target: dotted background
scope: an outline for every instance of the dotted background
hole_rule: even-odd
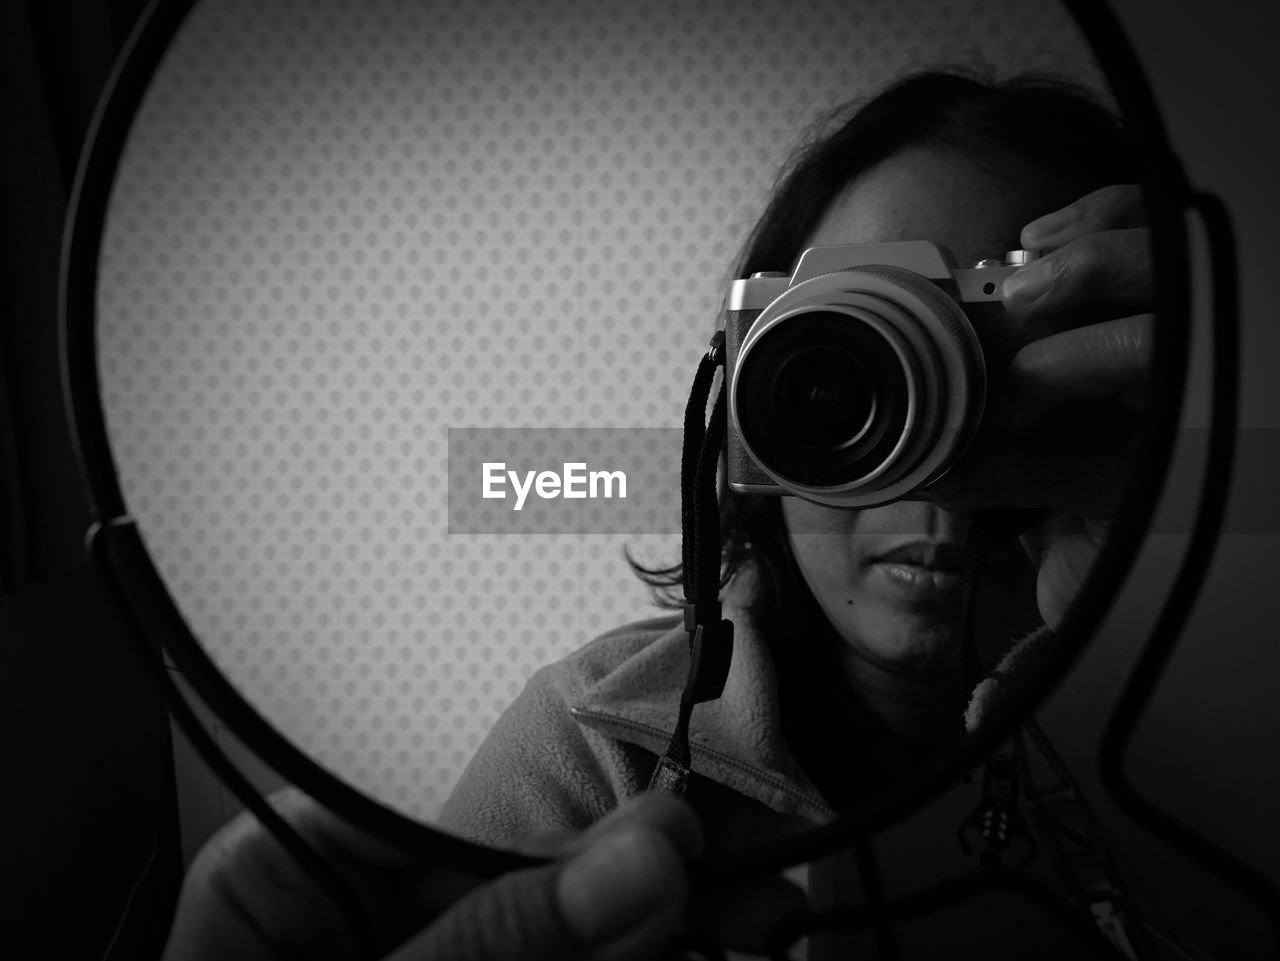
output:
[[[653,608],[621,558],[624,539],[650,561],[679,556],[672,537],[448,535],[446,512],[446,427],[678,427],[693,370],[715,318],[733,258],[787,152],[818,113],[917,66],[987,60],[1002,73],[1042,67],[1098,84],[1065,12],[1032,0],[646,3],[615,0],[460,3],[218,0],[197,5],[161,68],[131,135],[111,203],[101,265],[98,333],[104,405],[125,499],[174,598],[218,665],[267,719],[340,777],[408,815],[431,820],[482,737],[534,669]]]

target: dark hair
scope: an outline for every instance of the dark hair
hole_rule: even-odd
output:
[[[818,122],[777,179],[767,207],[748,237],[737,262],[735,276],[744,277],[759,271],[789,269],[832,204],[855,178],[905,148],[925,146],[949,148],[984,166],[998,165],[1003,160],[1028,162],[1062,175],[1081,195],[1109,184],[1135,182],[1138,168],[1119,118],[1083,87],[1057,78],[1031,73],[998,82],[976,69],[917,72],[893,84],[870,99],[844,105]],[[813,624],[812,616],[822,617],[792,557],[778,496],[744,495],[721,491],[722,584],[726,584],[751,560],[762,577],[750,611],[754,622],[767,632],[780,631],[784,618],[791,628]],[[666,608],[682,605],[681,566],[645,568],[628,553],[627,558],[634,572],[653,589],[655,601]]]

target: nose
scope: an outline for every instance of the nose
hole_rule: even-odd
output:
[[[962,543],[967,536],[971,525],[969,513],[948,510],[931,501],[902,501],[903,505],[915,505],[906,509],[919,532],[928,536],[931,540]]]

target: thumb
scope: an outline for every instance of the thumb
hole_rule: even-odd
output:
[[[544,958],[581,959],[595,961],[636,961],[662,957],[686,911],[689,894],[683,859],[670,839],[661,829],[644,823],[623,822],[593,838],[566,862],[510,873],[471,892],[395,952],[386,961],[448,958],[457,961],[533,961]]]

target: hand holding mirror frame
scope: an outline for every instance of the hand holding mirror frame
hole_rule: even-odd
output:
[[[521,850],[552,859],[545,865],[512,872],[486,884],[451,866],[429,864],[357,831],[293,788],[272,796],[272,806],[301,837],[325,857],[357,899],[369,924],[376,957],[397,961],[413,958],[448,958],[452,961],[532,960],[550,958],[638,961],[665,958],[682,925],[720,943],[759,953],[774,925],[804,910],[804,897],[798,889],[776,877],[708,889],[692,884],[686,866],[702,849],[702,831],[690,809],[666,794],[636,796],[582,834],[530,839]],[[256,819],[246,813],[226,826],[205,845],[187,873],[164,961],[202,961],[230,957],[250,961],[282,961],[286,958],[360,959],[341,916]]]

